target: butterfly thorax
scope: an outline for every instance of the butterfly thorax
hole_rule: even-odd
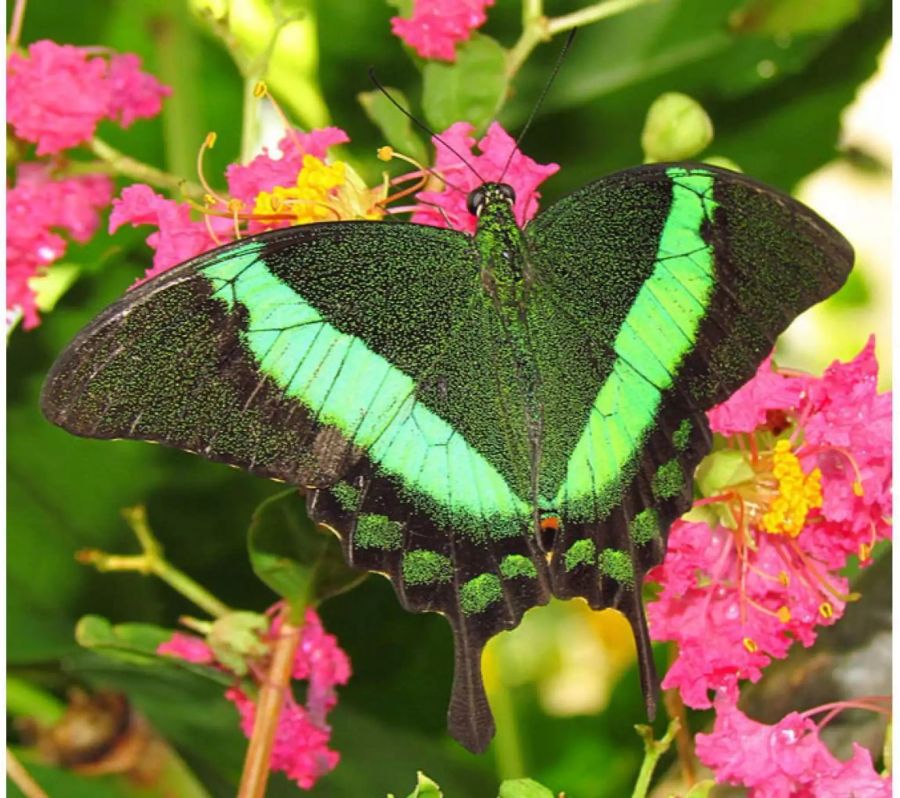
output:
[[[485,183],[473,193],[475,200],[474,209],[479,217],[475,240],[481,256],[483,286],[488,295],[507,311],[523,308],[528,281],[524,239],[515,218],[513,207],[514,196],[510,187],[500,183]]]

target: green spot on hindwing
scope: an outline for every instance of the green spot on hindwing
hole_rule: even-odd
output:
[[[451,581],[453,577],[453,568],[450,559],[443,555],[433,551],[422,549],[406,552],[403,557],[402,568],[403,579],[406,583],[414,586],[446,583]]]
[[[634,518],[630,521],[628,529],[630,538],[636,544],[641,546],[660,536],[659,519],[656,510],[652,508],[647,508],[642,511]]]
[[[589,539],[583,539],[575,542],[566,552],[564,556],[564,562],[566,571],[570,571],[579,566],[584,565],[591,565],[595,563],[596,559],[596,548],[594,542]]]
[[[533,578],[537,578],[538,574],[535,566],[531,559],[523,555],[513,554],[503,558],[500,564],[500,572],[504,579],[513,579],[521,577]]]
[[[353,512],[359,507],[360,491],[348,483],[344,482],[339,482],[330,488],[330,493],[338,503],[342,509],[348,512]]]
[[[383,515],[377,514],[361,514],[357,520],[356,532],[353,538],[354,545],[361,548],[371,548],[385,550],[395,550],[401,548],[403,541],[402,528],[400,524]]]
[[[468,615],[482,612],[492,604],[500,600],[503,595],[501,580],[493,573],[484,573],[470,580],[461,586],[459,599],[462,611]]]
[[[660,499],[665,499],[672,498],[680,493],[683,489],[685,484],[683,471],[679,462],[673,459],[660,466],[653,477],[652,489],[655,496]]]
[[[674,445],[678,451],[683,451],[689,446],[692,425],[689,419],[683,419],[680,423],[672,438]]]
[[[599,569],[602,574],[611,578],[626,586],[634,586],[634,569],[633,564],[629,556],[625,552],[614,549],[604,549],[601,553],[599,561]]]

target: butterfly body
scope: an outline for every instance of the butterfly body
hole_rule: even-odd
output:
[[[557,595],[623,611],[635,630],[644,690],[651,705],[656,681],[639,592],[645,572],[662,559],[668,526],[691,505],[693,470],[712,444],[704,413],[747,380],[794,316],[840,287],[852,264],[852,251],[840,235],[799,202],[739,175],[699,164],[661,164],[628,170],[587,185],[520,227],[515,223],[509,186],[488,182],[469,197],[479,223],[475,235],[406,223],[340,222],[301,226],[248,238],[183,264],[129,293],[80,334],[55,364],[42,395],[45,415],[78,435],[155,440],[291,483],[306,492],[309,515],[339,534],[349,563],[389,576],[405,608],[446,614],[456,637],[456,665],[450,709],[450,731],[471,750],[484,750],[494,730],[480,675],[480,652],[490,636],[516,625],[526,610]]]

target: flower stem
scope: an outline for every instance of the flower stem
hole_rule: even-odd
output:
[[[16,0],[13,10],[8,40],[8,51],[14,50],[18,45],[21,33],[26,8],[27,4],[27,0]]]
[[[509,52],[507,60],[507,74],[510,78],[515,75],[538,44],[549,40],[556,34],[599,21],[659,0],[607,0],[587,6],[574,12],[550,19],[542,14],[542,0],[525,0],[523,11],[524,26],[520,38]]]
[[[8,778],[16,785],[26,798],[49,798],[46,792],[42,789],[28,772],[22,764],[13,754],[9,748],[6,749],[6,768]]]
[[[179,191],[188,196],[199,198],[203,196],[203,188],[195,183],[165,172],[150,165],[132,158],[117,150],[99,138],[95,137],[89,143],[89,147],[97,157],[111,166],[116,173],[134,180],[144,182],[154,187],[169,191]]]
[[[548,20],[547,31],[550,36],[605,19],[658,0],[605,0],[604,2],[596,3],[571,13]]]
[[[652,727],[644,725],[636,725],[635,728],[644,740],[645,754],[631,798],[646,798],[652,776],[659,758],[668,750],[674,737],[678,731],[680,724],[677,719],[672,719],[664,736],[658,741],[654,740]]]
[[[688,789],[696,783],[696,773],[693,743],[687,723],[685,706],[677,689],[663,691],[663,700],[668,714],[671,719],[678,722],[678,727],[675,739],[682,779]]]
[[[122,514],[140,543],[143,553],[139,555],[115,555],[96,550],[82,550],[76,554],[76,559],[82,563],[92,565],[101,572],[114,571],[134,571],[147,575],[154,575],[213,617],[218,618],[230,613],[229,607],[184,573],[172,565],[164,558],[162,547],[153,535],[148,524],[145,506],[139,506],[123,509]]]
[[[279,718],[289,686],[295,654],[300,638],[301,626],[291,624],[291,609],[285,604],[282,613],[280,629],[273,649],[271,665],[267,674],[260,687],[252,733],[245,758],[239,790],[237,798],[263,798],[268,778],[272,751]]]

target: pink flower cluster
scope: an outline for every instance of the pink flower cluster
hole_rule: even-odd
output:
[[[308,608],[293,666],[292,679],[307,681],[306,701],[301,705],[288,690],[280,713],[270,763],[271,769],[283,772],[303,789],[311,789],[317,780],[336,766],[340,755],[328,747],[331,733],[326,721],[328,712],[336,705],[335,686],[346,684],[351,673],[349,660],[333,635],[326,633],[316,612]],[[199,637],[176,632],[171,639],[157,647],[158,653],[177,657],[187,661],[227,669],[218,662],[211,648]],[[249,739],[252,733],[257,705],[238,679],[226,690],[225,696],[238,709],[241,729]],[[281,620],[276,617],[264,639],[270,643],[278,636]]]
[[[62,232],[81,244],[87,242],[99,226],[99,211],[111,202],[113,191],[112,181],[104,175],[87,175],[54,180],[47,169],[39,163],[24,163],[17,170],[16,184],[7,192],[7,271],[6,275],[7,313],[17,308],[23,315],[25,329],[35,328],[39,322],[35,293],[30,281],[46,267],[64,256],[68,243]]]
[[[879,798],[890,794],[890,781],[875,773],[869,753],[857,747],[850,762],[836,760],[819,739],[810,715],[793,713],[772,727],[752,721],[737,709],[740,679],[759,680],[771,659],[784,657],[795,641],[812,646],[819,626],[835,623],[853,597],[840,571],[854,554],[865,567],[875,544],[890,537],[892,475],[891,458],[891,394],[878,392],[873,339],[848,363],[834,362],[820,378],[776,369],[768,358],[751,381],[709,414],[711,428],[724,437],[703,468],[707,495],[697,501],[691,515],[671,526],[666,561],[647,576],[662,586],[658,598],[647,606],[652,638],[677,643],[677,656],[663,681],[663,687],[678,689],[686,705],[701,708],[715,706],[717,714],[714,733],[697,737],[697,756],[716,771],[717,781],[748,786],[752,798],[837,798],[849,795]]]
[[[162,100],[171,90],[140,69],[140,59],[134,54],[112,55],[108,58],[94,56],[89,49],[42,40],[29,46],[27,56],[14,52],[9,56],[7,64],[7,119],[18,138],[37,144],[37,155],[53,154],[81,144],[91,139],[100,120],[110,119],[127,128],[135,119],[152,117],[160,112]]]
[[[541,194],[536,190],[542,182],[559,170],[559,164],[539,164],[519,151],[513,138],[497,123],[492,123],[484,137],[476,143],[480,153],[475,154],[476,139],[472,136],[473,126],[465,122],[457,122],[433,140],[436,150],[435,171],[447,180],[440,191],[421,191],[416,195],[419,205],[412,217],[413,222],[474,232],[478,221],[467,210],[467,194],[485,181],[502,181],[512,186],[516,195],[514,209],[517,222],[522,226],[536,214]],[[460,156],[465,157],[471,166],[462,161]]]
[[[415,0],[411,18],[393,17],[391,21],[392,31],[423,58],[454,62],[456,57],[455,47],[459,43],[469,39],[473,30],[483,25],[486,20],[485,8],[492,5],[495,0]]]
[[[160,112],[162,100],[170,91],[153,77],[141,71],[139,57],[129,54],[94,57],[89,50],[45,40],[32,44],[25,55],[14,51],[7,61],[7,119],[18,139],[37,144],[36,155],[55,155],[53,162],[25,162],[17,168],[15,184],[7,192],[7,318],[22,314],[26,330],[39,324],[35,293],[30,282],[66,252],[68,237],[80,243],[88,241],[99,225],[99,213],[112,200],[113,182],[103,174],[55,177],[60,171],[64,176],[66,163],[60,152],[90,140],[100,120],[111,119],[126,127],[138,118],[152,116]]]
[[[147,243],[155,252],[152,266],[138,283],[160,274],[173,266],[230,241],[235,237],[235,219],[229,208],[229,202],[237,201],[244,208],[252,209],[259,192],[271,191],[277,186],[295,184],[305,154],[324,159],[329,148],[349,141],[347,134],[338,128],[329,127],[309,132],[289,131],[279,143],[280,156],[276,158],[266,150],[246,165],[232,164],[226,170],[229,200],[217,203],[213,209],[218,215],[205,214],[199,220],[193,217],[190,203],[167,199],[145,184],[136,184],[126,187],[114,202],[108,229],[113,233],[124,224],[154,226],[158,229],[147,238]],[[291,219],[271,220],[264,223],[250,218],[245,231],[252,233],[291,225]]]
[[[720,696],[715,702],[716,718],[712,733],[696,735],[696,754],[701,761],[715,771],[717,782],[748,787],[751,798],[890,798],[892,785],[890,776],[880,776],[874,769],[871,756],[867,750],[854,743],[852,758],[844,762],[834,757],[819,737],[820,728],[809,716],[810,712],[801,713],[793,712],[772,726],[754,721],[741,712],[732,700]]]
[[[808,647],[816,640],[816,627],[833,623],[842,615],[848,596],[848,582],[837,573],[855,553],[865,565],[876,542],[890,537],[891,493],[891,394],[879,392],[872,339],[851,363],[833,363],[821,378],[778,372],[765,360],[755,378],[709,416],[713,430],[727,436],[725,454],[731,469],[742,459],[741,490],[721,486],[719,495],[698,501],[707,511],[727,506],[730,514],[718,516],[718,522],[677,521],[670,531],[666,561],[648,576],[663,587],[657,599],[647,606],[653,639],[676,641],[679,654],[662,682],[665,688],[678,688],[688,706],[710,707],[710,691],[720,691],[734,700],[740,679],[758,680],[770,659],[784,657],[795,640]],[[761,524],[768,507],[784,489],[772,472],[772,457],[765,455],[775,438],[787,436],[801,470],[821,483],[821,507],[811,507],[797,535],[768,533]]]

